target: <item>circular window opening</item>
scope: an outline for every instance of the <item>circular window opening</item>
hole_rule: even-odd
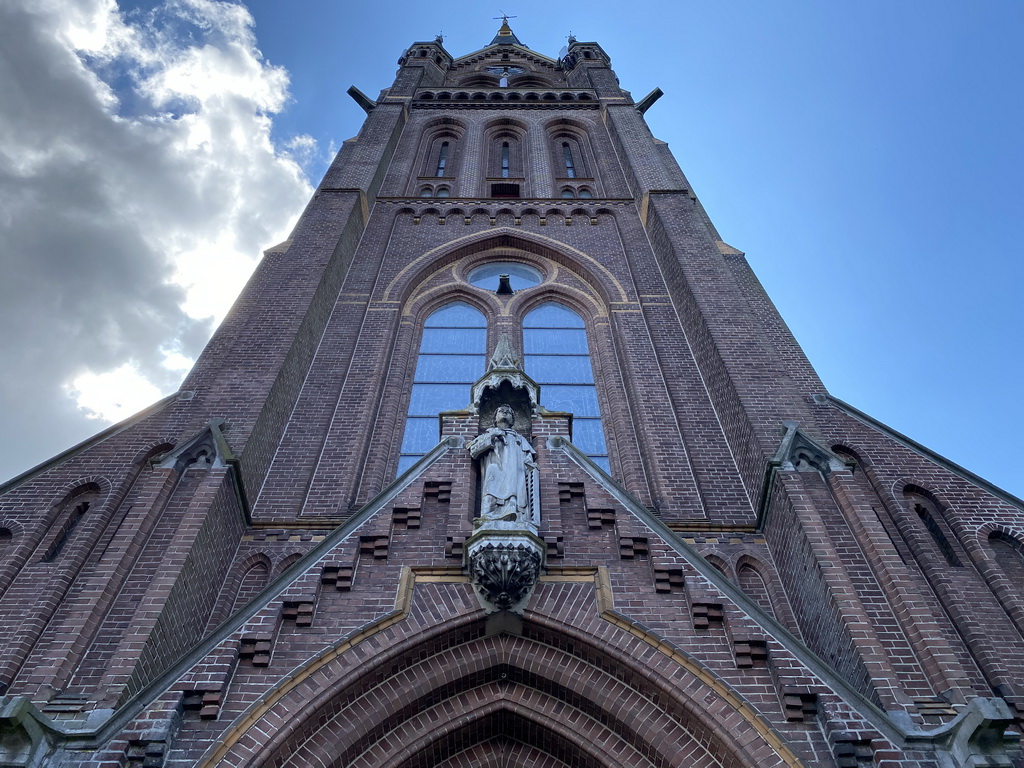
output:
[[[496,291],[499,287],[500,275],[509,275],[511,288],[516,291],[539,285],[543,279],[541,273],[535,269],[523,264],[511,262],[492,262],[474,268],[469,272],[468,281],[474,286],[488,290]]]

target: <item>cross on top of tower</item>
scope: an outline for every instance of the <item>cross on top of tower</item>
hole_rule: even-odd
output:
[[[493,18],[502,20],[502,24],[490,45],[511,43],[516,45],[525,46],[517,37],[509,25],[508,20],[511,18],[517,18],[517,16],[511,16],[501,11],[502,15],[498,17]]]

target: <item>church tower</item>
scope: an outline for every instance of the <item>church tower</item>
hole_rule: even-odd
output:
[[[661,91],[636,101],[619,83],[600,44],[574,40],[557,60],[527,48],[505,21],[492,41],[479,51],[455,58],[439,39],[414,43],[400,57],[394,82],[375,99],[349,89],[368,116],[358,135],[345,142],[288,240],[270,249],[178,393],[0,487],[0,766],[293,766],[544,767],[795,766],[955,768],[1021,765],[1016,733],[1024,713],[1024,503],[828,394],[740,253],[721,238],[666,145],[652,136],[643,116]]]

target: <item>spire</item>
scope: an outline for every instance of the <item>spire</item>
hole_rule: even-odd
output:
[[[503,14],[503,16],[494,18],[501,18],[503,23],[495,36],[488,45],[509,44],[517,45],[521,47],[528,47],[520,41],[512,30],[508,23],[508,18],[515,18],[515,16],[511,17]]]

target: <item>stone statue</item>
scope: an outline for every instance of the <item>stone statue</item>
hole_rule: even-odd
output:
[[[527,440],[513,429],[515,418],[514,410],[507,404],[502,404],[496,411],[493,426],[470,442],[469,449],[472,457],[481,460],[481,507],[478,525],[486,525],[490,522],[537,524],[533,519],[531,498],[533,473],[536,469],[535,452]]]

